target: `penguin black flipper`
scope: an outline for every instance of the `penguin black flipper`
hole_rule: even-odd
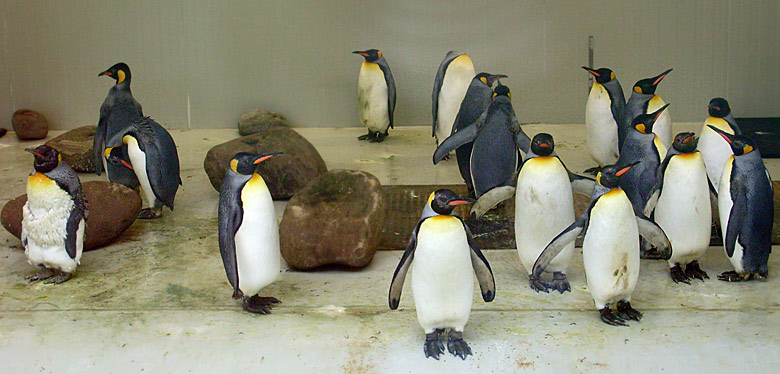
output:
[[[569,178],[572,188],[572,192],[579,193],[584,195],[591,196],[596,184],[596,179],[576,174],[571,171],[557,154],[556,152],[552,152],[552,156],[556,157],[561,163],[565,169]]]
[[[477,277],[483,299],[486,302],[491,302],[495,297],[496,290],[494,277],[490,266],[485,256],[478,247],[468,226],[461,218],[456,216],[462,222],[466,234],[468,243],[471,250],[471,258],[472,266]]]
[[[389,291],[388,301],[390,309],[394,310],[398,308],[403,287],[405,281],[406,275],[414,257],[414,253],[417,245],[417,235],[422,222],[431,217],[425,217],[419,221],[412,233],[410,240],[406,248],[394,273]]]
[[[652,188],[650,189],[646,205],[643,212],[645,216],[649,216],[654,209],[661,194],[663,186],[663,181],[666,169],[672,157],[680,153],[674,153],[677,151],[671,146],[665,158],[659,166],[657,170],[655,182]],[[712,190],[712,186],[710,182],[710,189]],[[708,182],[709,184],[709,178],[707,178]]]
[[[218,213],[219,237],[220,251],[226,273],[229,281],[234,290],[233,298],[241,297],[241,293],[239,289],[235,239],[235,235],[242,223],[243,219],[243,205],[238,194],[234,191],[240,191],[246,182],[245,180],[240,188],[222,188]]]
[[[93,161],[96,175],[101,175],[103,171],[103,161],[102,163],[103,151],[105,148],[105,140],[107,125],[108,109],[104,103],[100,110],[100,118],[93,141]]]
[[[433,163],[437,164],[447,155],[452,151],[463,145],[474,141],[477,136],[479,127],[480,119],[484,122],[486,115],[483,114],[475,123],[454,133],[442,142],[439,145],[435,151],[433,157]]]
[[[75,259],[77,254],[77,233],[80,223],[84,217],[78,209],[73,208],[70,213],[66,225],[65,248],[68,254],[71,259]]]
[[[542,252],[536,260],[532,269],[532,276],[539,278],[546,268],[559,253],[570,243],[586,230],[589,222],[590,209],[596,204],[594,199],[583,215],[582,215],[553,239]]]
[[[180,165],[176,146],[171,134],[158,123],[149,117],[144,117],[141,121],[137,121],[134,126],[139,132],[139,147],[145,147],[147,173],[155,173],[150,176],[149,182],[156,197],[173,211],[175,196],[181,182],[180,175]]]
[[[50,172],[52,178],[62,190],[66,191],[70,195],[74,205],[69,215],[66,225],[65,247],[68,254],[71,258],[75,259],[77,254],[77,234],[78,227],[82,219],[86,220],[88,216],[88,202],[83,194],[80,182],[75,172],[69,165],[63,162],[58,168]]]
[[[736,242],[743,224],[742,221],[747,214],[747,195],[742,191],[738,181],[733,179],[731,180],[731,195],[733,204],[730,213],[726,230],[724,243],[726,252],[728,257],[732,257],[735,250]]]
[[[387,63],[383,56],[375,61],[380,68],[385,78],[386,83],[387,87],[388,105],[389,124],[389,128],[394,128],[394,111],[396,103],[396,88],[393,76]]]
[[[668,260],[671,256],[672,252],[671,244],[668,238],[664,232],[659,226],[644,215],[636,215],[637,227],[640,235],[657,249],[659,252],[661,259]]]
[[[517,119],[513,110],[510,116],[511,120],[512,131],[514,135],[514,141],[517,148],[526,154],[530,151],[531,140],[528,136],[522,129]]]
[[[445,74],[448,67],[451,62],[464,53],[453,51],[449,51],[439,66],[435,79],[432,94],[432,136],[435,136],[438,117],[438,99],[443,83]]]

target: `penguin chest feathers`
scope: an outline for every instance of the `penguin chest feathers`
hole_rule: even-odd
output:
[[[27,250],[46,250],[50,248],[55,248],[64,252],[65,238],[67,234],[67,221],[74,206],[71,196],[57,185],[55,181],[44,174],[36,172],[28,178],[27,189],[28,200],[23,209],[22,227],[28,241]]]
[[[28,178],[27,189],[28,203],[35,213],[45,213],[48,211],[67,208],[65,213],[62,218],[67,220],[67,216],[73,204],[71,196],[66,191],[59,187],[56,182],[42,173],[36,172]]]
[[[358,81],[359,107],[359,111],[361,122],[373,131],[384,132],[389,125],[388,89],[384,74],[378,64],[364,61],[361,67]]]

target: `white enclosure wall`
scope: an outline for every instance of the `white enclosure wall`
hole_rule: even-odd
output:
[[[595,36],[595,65],[614,68],[626,92],[637,79],[653,76],[670,67],[675,69],[663,82],[658,92],[671,105],[674,122],[702,121],[708,100],[716,95],[729,98],[737,116],[780,116],[780,1],[693,0],[685,1],[452,1],[382,0],[190,1],[81,0],[59,1],[1,0],[2,33],[0,57],[0,126],[8,127],[13,109],[28,108],[42,112],[56,130],[96,123],[99,107],[112,82],[96,74],[118,61],[128,62],[133,72],[133,91],[147,113],[170,128],[232,128],[242,110],[257,107],[285,113],[294,126],[331,127],[358,126],[356,84],[361,58],[349,52],[358,49],[381,48],[394,73],[398,88],[397,122],[404,126],[430,123],[430,94],[436,68],[449,48],[470,53],[477,70],[508,74],[517,114],[521,122],[583,123],[588,74],[579,67],[587,64],[587,36]]]

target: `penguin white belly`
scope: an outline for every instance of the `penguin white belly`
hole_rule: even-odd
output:
[[[445,139],[451,135],[452,128],[453,124],[469,86],[475,74],[473,63],[467,55],[462,55],[450,62],[447,69],[439,92],[436,129],[435,133],[437,142],[441,143]]]
[[[724,165],[729,158],[733,153],[731,148],[725,140],[720,135],[706,125],[713,125],[730,134],[734,133],[724,120],[717,118],[711,117],[706,120],[702,128],[698,148],[702,154],[706,169],[709,179],[712,184],[715,191],[719,191],[719,186]]]
[[[378,64],[367,62],[363,62],[360,72],[358,82],[359,111],[361,122],[371,131],[385,133],[389,125],[388,96],[388,87],[383,73]]]
[[[149,207],[154,207],[156,204],[156,197],[150,183],[146,166],[146,157],[144,152],[140,148],[136,139],[128,136],[127,139],[128,155],[135,174],[140,183],[144,196]]]
[[[515,198],[515,234],[518,254],[522,264],[530,275],[535,262],[548,243],[573,222],[575,218],[571,185],[566,171],[559,160],[555,157],[537,157],[526,161],[519,173]],[[563,249],[550,263],[546,270],[548,272],[565,272],[568,266],[574,251],[574,241]]]
[[[629,301],[639,275],[639,244],[637,223],[631,204],[624,192],[619,189],[614,189],[601,197],[592,209],[588,228],[583,241],[583,259],[588,287],[597,308],[602,309],[606,304],[621,300]]]
[[[676,264],[685,265],[702,257],[709,246],[711,227],[711,209],[707,176],[701,154],[697,152],[678,155],[671,158],[665,172],[663,189],[655,208],[655,221],[665,232],[672,245],[672,256],[668,261],[671,268]]]
[[[281,258],[278,227],[273,202],[267,187],[261,176],[254,174],[241,191],[241,200],[243,204],[243,217],[241,225],[235,235],[236,259],[239,284],[238,288],[247,296],[256,295],[261,289],[275,281],[279,275]]]
[[[730,191],[730,178],[732,171],[734,156],[729,157],[724,165],[721,177],[718,195],[718,208],[725,249],[725,238],[728,227],[728,223],[733,203]],[[736,272],[740,274],[744,274],[744,268],[742,263],[743,249],[739,242],[739,237],[737,237],[733,254],[729,258]]]
[[[43,265],[48,268],[57,269],[70,273],[74,272],[80,260],[81,253],[79,249],[83,243],[83,234],[84,222],[82,221],[77,232],[77,254],[75,259],[70,258],[65,248],[65,240],[67,233],[67,223],[70,213],[75,206],[69,194],[58,186],[55,181],[40,173],[36,173],[28,178],[27,191],[28,200],[23,209],[22,229],[27,242],[25,253],[31,266]]]
[[[441,215],[425,219],[418,232],[417,242],[412,267],[412,289],[419,323],[428,334],[438,328],[451,328],[462,332],[468,320],[473,299],[473,271],[470,250],[462,223],[456,217]]]
[[[653,131],[660,139],[664,145],[668,145],[672,144],[672,134],[671,119],[669,110],[668,108],[663,111],[653,125]],[[648,103],[647,113],[652,113],[664,106],[666,104],[660,96],[654,95]]]
[[[604,86],[598,83],[594,83],[589,95],[586,107],[586,115],[585,119],[587,142],[591,157],[601,166],[613,164],[617,161],[619,156],[618,147],[618,126],[613,117],[611,109],[611,101],[608,93]]]

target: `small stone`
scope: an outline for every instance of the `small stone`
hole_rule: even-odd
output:
[[[311,269],[330,264],[363,267],[369,264],[379,246],[380,238],[386,215],[386,199],[379,180],[369,173],[351,170],[332,170],[316,178],[292,197],[285,210],[280,226],[280,244],[282,256],[289,265],[298,269]]]
[[[243,136],[254,134],[274,127],[283,126],[287,126],[287,120],[283,115],[265,110],[257,109],[252,109],[242,113],[238,121],[238,126],[239,134]]]
[[[95,171],[93,156],[93,142],[97,127],[95,126],[84,126],[69,131],[57,137],[46,142],[46,144],[58,150],[62,156],[63,161],[67,162],[76,172],[91,173]]]
[[[137,192],[120,184],[102,181],[83,182],[82,188],[89,205],[89,215],[86,222],[84,249],[86,251],[99,248],[112,242],[117,238],[128,228],[132,225],[141,209],[141,198]],[[3,208],[0,217],[3,227],[16,237],[21,238],[22,209],[27,200],[27,195],[22,195],[8,202]]]
[[[285,154],[270,159],[259,164],[258,173],[262,175],[274,199],[287,199],[313,179],[326,172],[327,168],[324,161],[312,144],[292,129],[285,127],[275,127],[263,132],[246,136],[215,146],[209,150],[204,161],[204,168],[214,188],[219,191],[221,187],[224,175],[232,158],[236,153],[243,152],[260,153],[280,151]]]
[[[46,137],[48,133],[48,125],[45,117],[39,113],[31,110],[21,109],[14,112],[12,118],[12,125],[15,132],[19,139],[26,140],[31,140],[42,139]]]

